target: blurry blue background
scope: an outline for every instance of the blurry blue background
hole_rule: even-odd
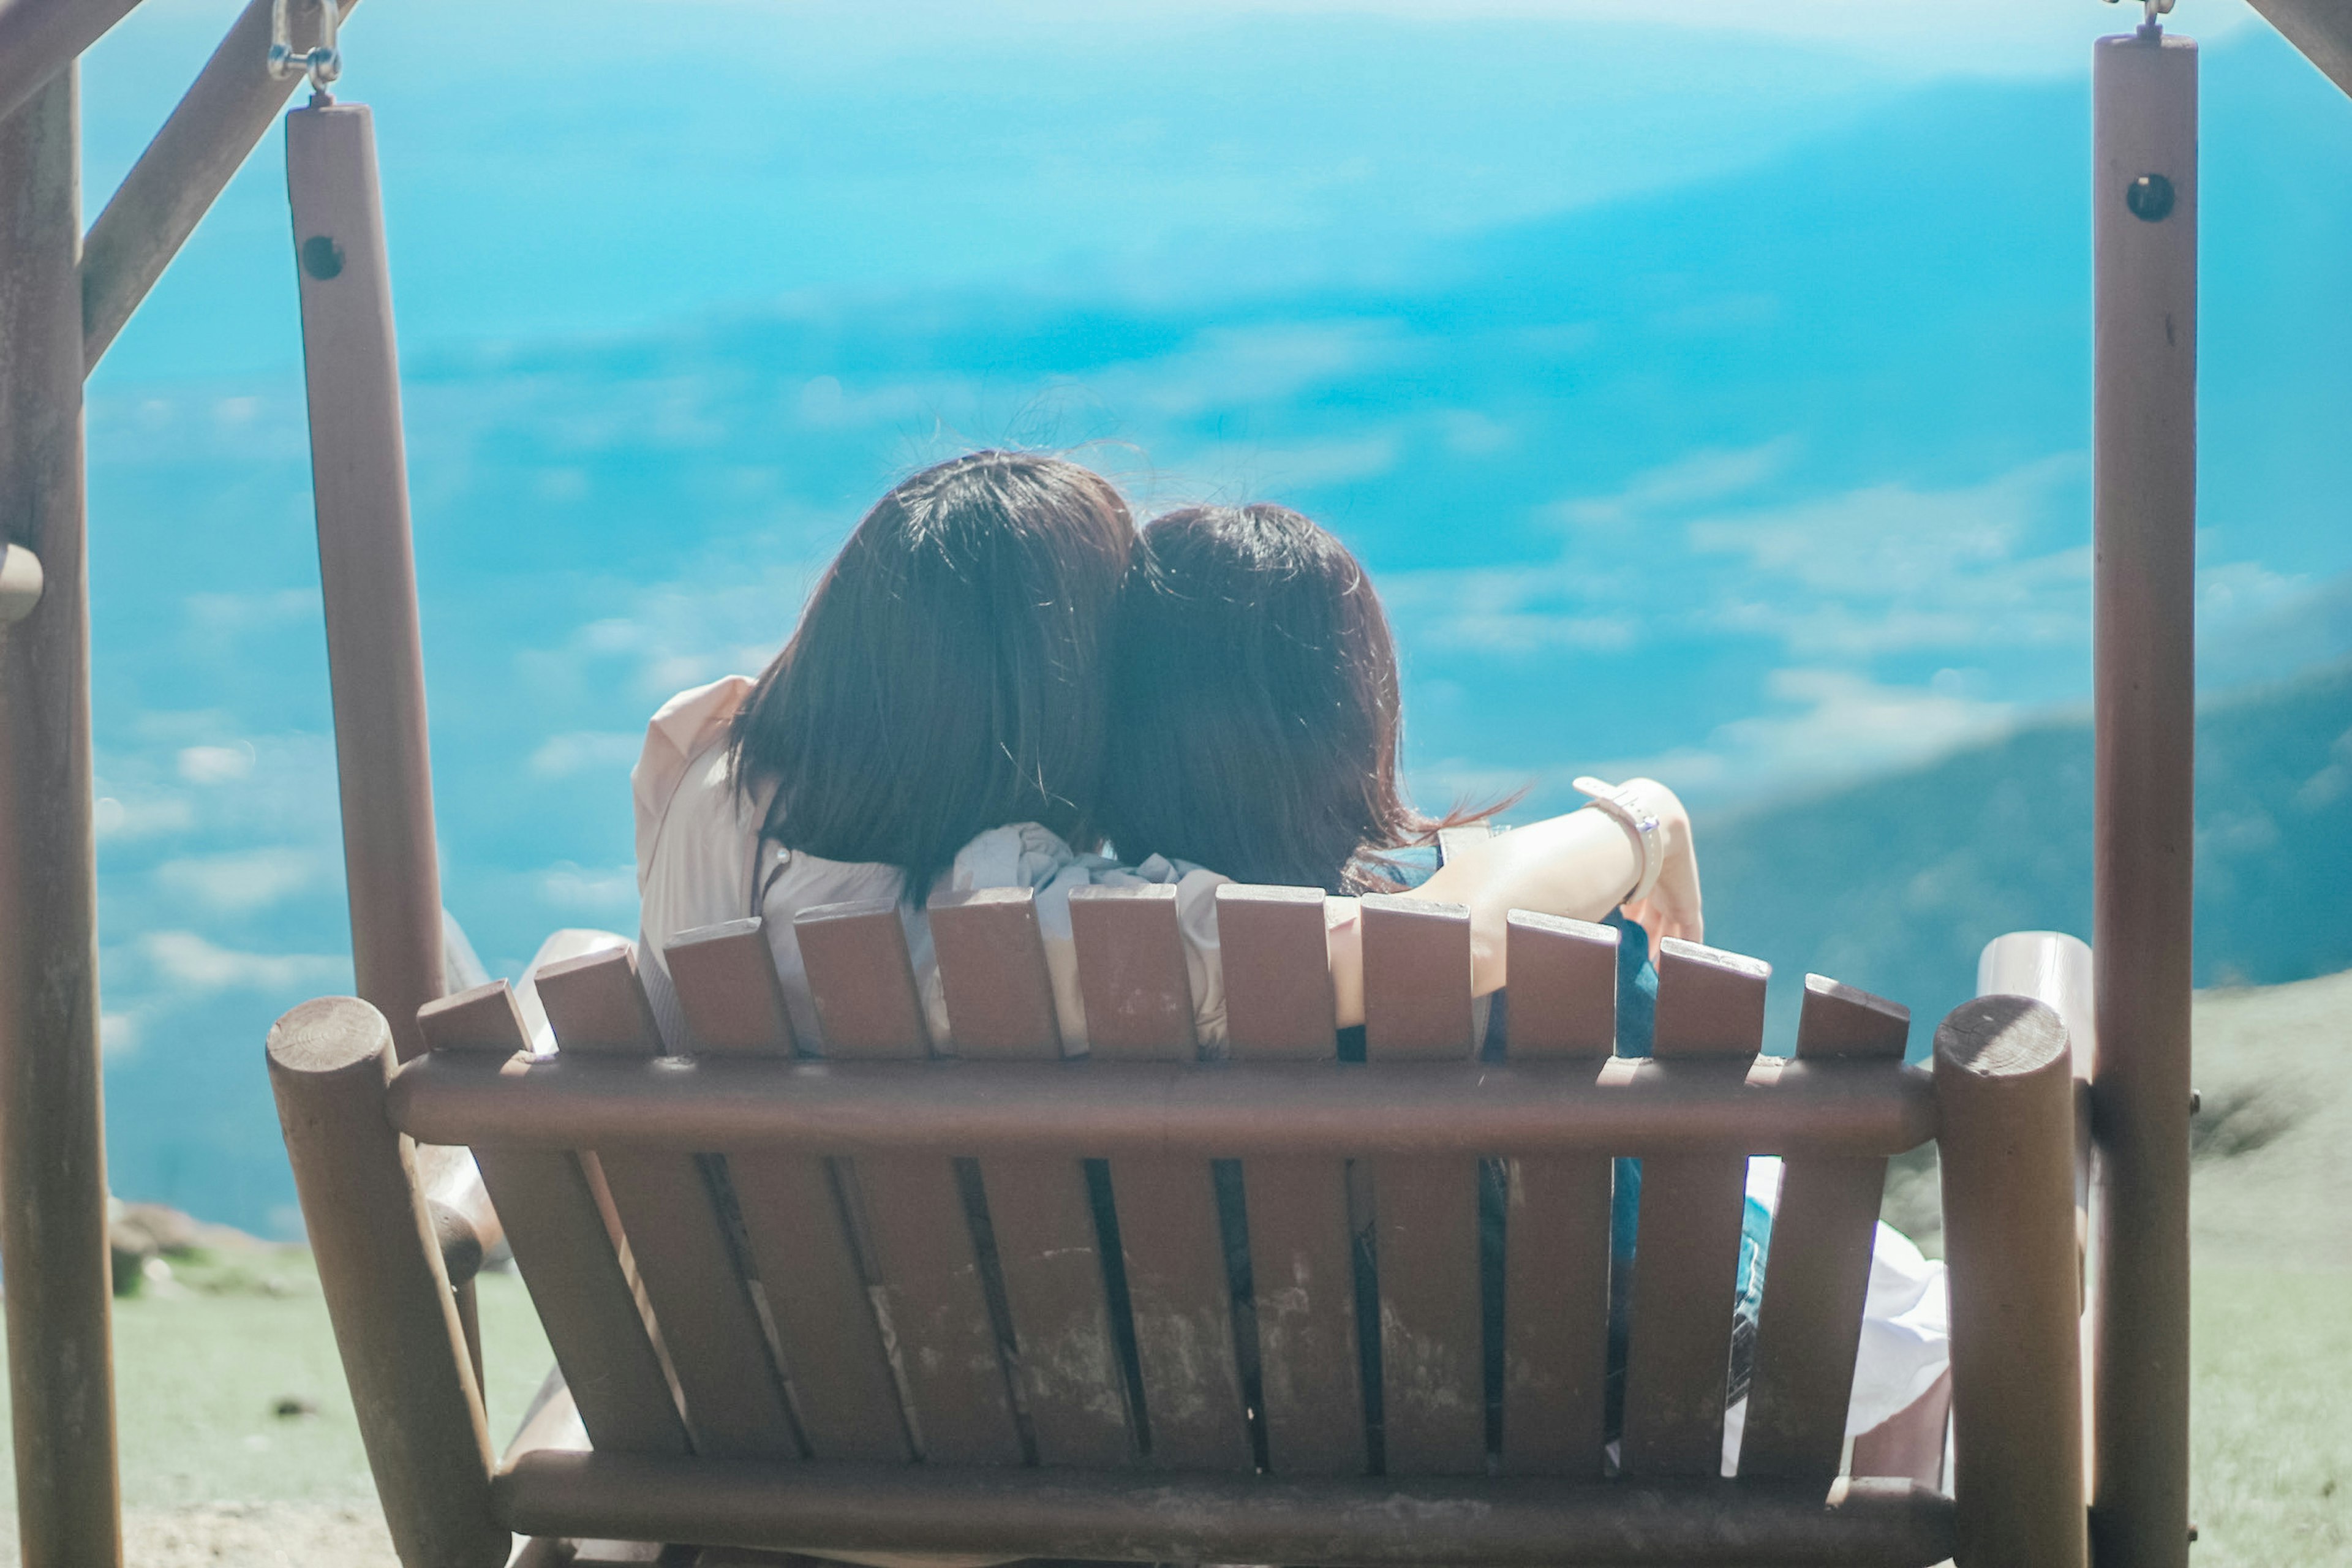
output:
[[[1991,0],[1959,10],[1872,0],[1643,6],[1601,0],[1084,5],[769,0],[376,0],[349,27],[344,96],[375,107],[399,310],[447,900],[493,969],[512,973],[555,925],[634,926],[627,773],[647,714],[676,689],[763,662],[788,632],[810,580],[866,503],[915,464],[979,443],[1072,447],[1152,509],[1185,500],[1279,498],[1335,527],[1373,568],[1405,650],[1411,775],[1424,804],[1533,784],[1531,809],[1569,805],[1576,772],[1654,772],[1702,809],[1711,940],[1775,960],[1776,1030],[1807,967],[1899,998],[1927,1023],[1970,989],[1976,947],[2013,926],[2088,927],[2088,39],[2133,19],[2091,0]],[[262,1033],[283,1006],[350,980],[281,142],[272,133],[93,377],[89,412],[107,1090],[115,1190],[268,1231],[296,1224],[259,1059]],[[2201,655],[2210,713],[2201,760],[2200,982],[2287,979],[2352,964],[2352,105],[2233,2],[2184,0],[2176,26],[2205,40]],[[150,0],[86,61],[87,200],[93,214],[228,21],[227,1]]]

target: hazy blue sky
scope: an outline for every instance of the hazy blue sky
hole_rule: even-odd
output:
[[[612,0],[479,5],[385,0],[352,21],[344,95],[375,106],[401,321],[448,900],[494,967],[515,967],[551,927],[633,921],[625,776],[646,714],[679,686],[761,663],[787,633],[809,579],[866,503],[914,463],[975,442],[1074,445],[1150,504],[1200,497],[1285,499],[1338,528],[1374,568],[1405,647],[1412,772],[1424,797],[1531,783],[1550,802],[1577,770],[1644,767],[1721,808],[1925,757],[2087,694],[2088,39],[2134,18],[2093,0],[1621,4],[958,5]],[[117,1186],[262,1226],[287,1202],[257,1057],[277,1010],[349,979],[282,160],[268,140],[93,379],[90,414],[104,956]],[[2352,570],[2351,310],[2340,283],[2352,233],[2352,106],[2235,5],[2183,0],[2175,24],[2206,40],[2202,615],[2219,669],[2262,679],[2345,651],[2314,609]],[[85,70],[93,207],[226,25],[223,5],[148,0]]]

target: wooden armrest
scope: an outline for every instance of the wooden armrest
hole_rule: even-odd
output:
[[[503,1227],[491,1204],[470,1152],[463,1148],[418,1144],[416,1153],[419,1182],[450,1284],[455,1288],[470,1280],[504,1243]]]

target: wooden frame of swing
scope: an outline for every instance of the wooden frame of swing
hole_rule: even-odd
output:
[[[270,0],[251,0],[86,237],[79,229],[76,61],[136,0],[0,0],[0,528],[37,559],[47,584],[0,637],[0,1239],[13,1260],[8,1321],[21,1531],[27,1564],[119,1563],[97,1014],[95,871],[92,824],[81,384],[293,90],[264,66]],[[2112,286],[2099,295],[2097,639],[2099,998],[2105,1047],[2093,1091],[2109,1215],[2095,1318],[2108,1374],[2097,1391],[2095,1531],[2102,1562],[2178,1563],[2186,1557],[2186,1331],[2187,833],[2193,712],[2189,623],[2179,602],[2191,569],[2186,523],[2193,500],[2193,365],[2156,351],[2154,332],[2172,340],[2174,312],[2123,310]],[[2121,275],[2194,293],[2194,225],[2132,226],[2100,202],[2101,279]],[[2347,92],[2352,92],[2352,11],[2326,0],[2252,0],[2257,9]],[[345,806],[407,828],[430,866],[431,805],[403,777],[383,789],[346,777]],[[337,658],[416,658],[414,638],[330,602],[330,642]],[[2128,92],[2100,118],[2162,150],[2194,135],[2193,120],[2129,113]],[[387,917],[354,907],[355,928]]]

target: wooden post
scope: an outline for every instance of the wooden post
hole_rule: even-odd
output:
[[[2198,195],[2196,45],[2146,27],[2137,35],[2103,39],[2095,49],[2094,214],[2096,302],[2095,447],[2096,759],[2095,963],[2099,1045],[2092,1112],[2099,1156],[2094,1535],[2102,1564],[2179,1568],[2188,1561],[2189,1145],[2193,818],[2195,419]]]
[[[388,1018],[403,1060],[423,1052],[416,1009],[442,996],[442,920],[436,851],[419,617],[411,538],[396,351],[372,124],[366,106],[332,104],[297,110],[287,116],[288,173],[301,305],[316,512],[328,638],[356,989]]]
[[[1992,996],[1964,1003],[1937,1027],[1934,1050],[1951,1313],[1958,1560],[1970,1564],[2082,1568],[2088,1558],[2083,1484],[2078,1280],[2073,1202],[2073,1083],[2064,1026],[2048,1006],[2021,996]]]
[[[136,4],[136,0],[0,0],[0,119],[10,115],[76,62],[76,58],[106,32]]]
[[[327,997],[302,1004],[279,1019],[268,1039],[268,1072],[309,1235],[378,1492],[403,1568],[497,1568],[508,1556],[512,1541],[492,1514],[488,1487],[492,1458],[478,1388],[410,1150],[384,1113],[393,1041],[383,1016],[355,997]]]
[[[86,557],[80,313],[76,269],[79,245],[78,85],[70,65],[0,122],[0,531],[37,557],[45,580],[36,606],[5,632],[0,654],[0,1255],[4,1255],[20,1537],[26,1568],[121,1563],[110,1363],[110,1300],[100,1057]]]

